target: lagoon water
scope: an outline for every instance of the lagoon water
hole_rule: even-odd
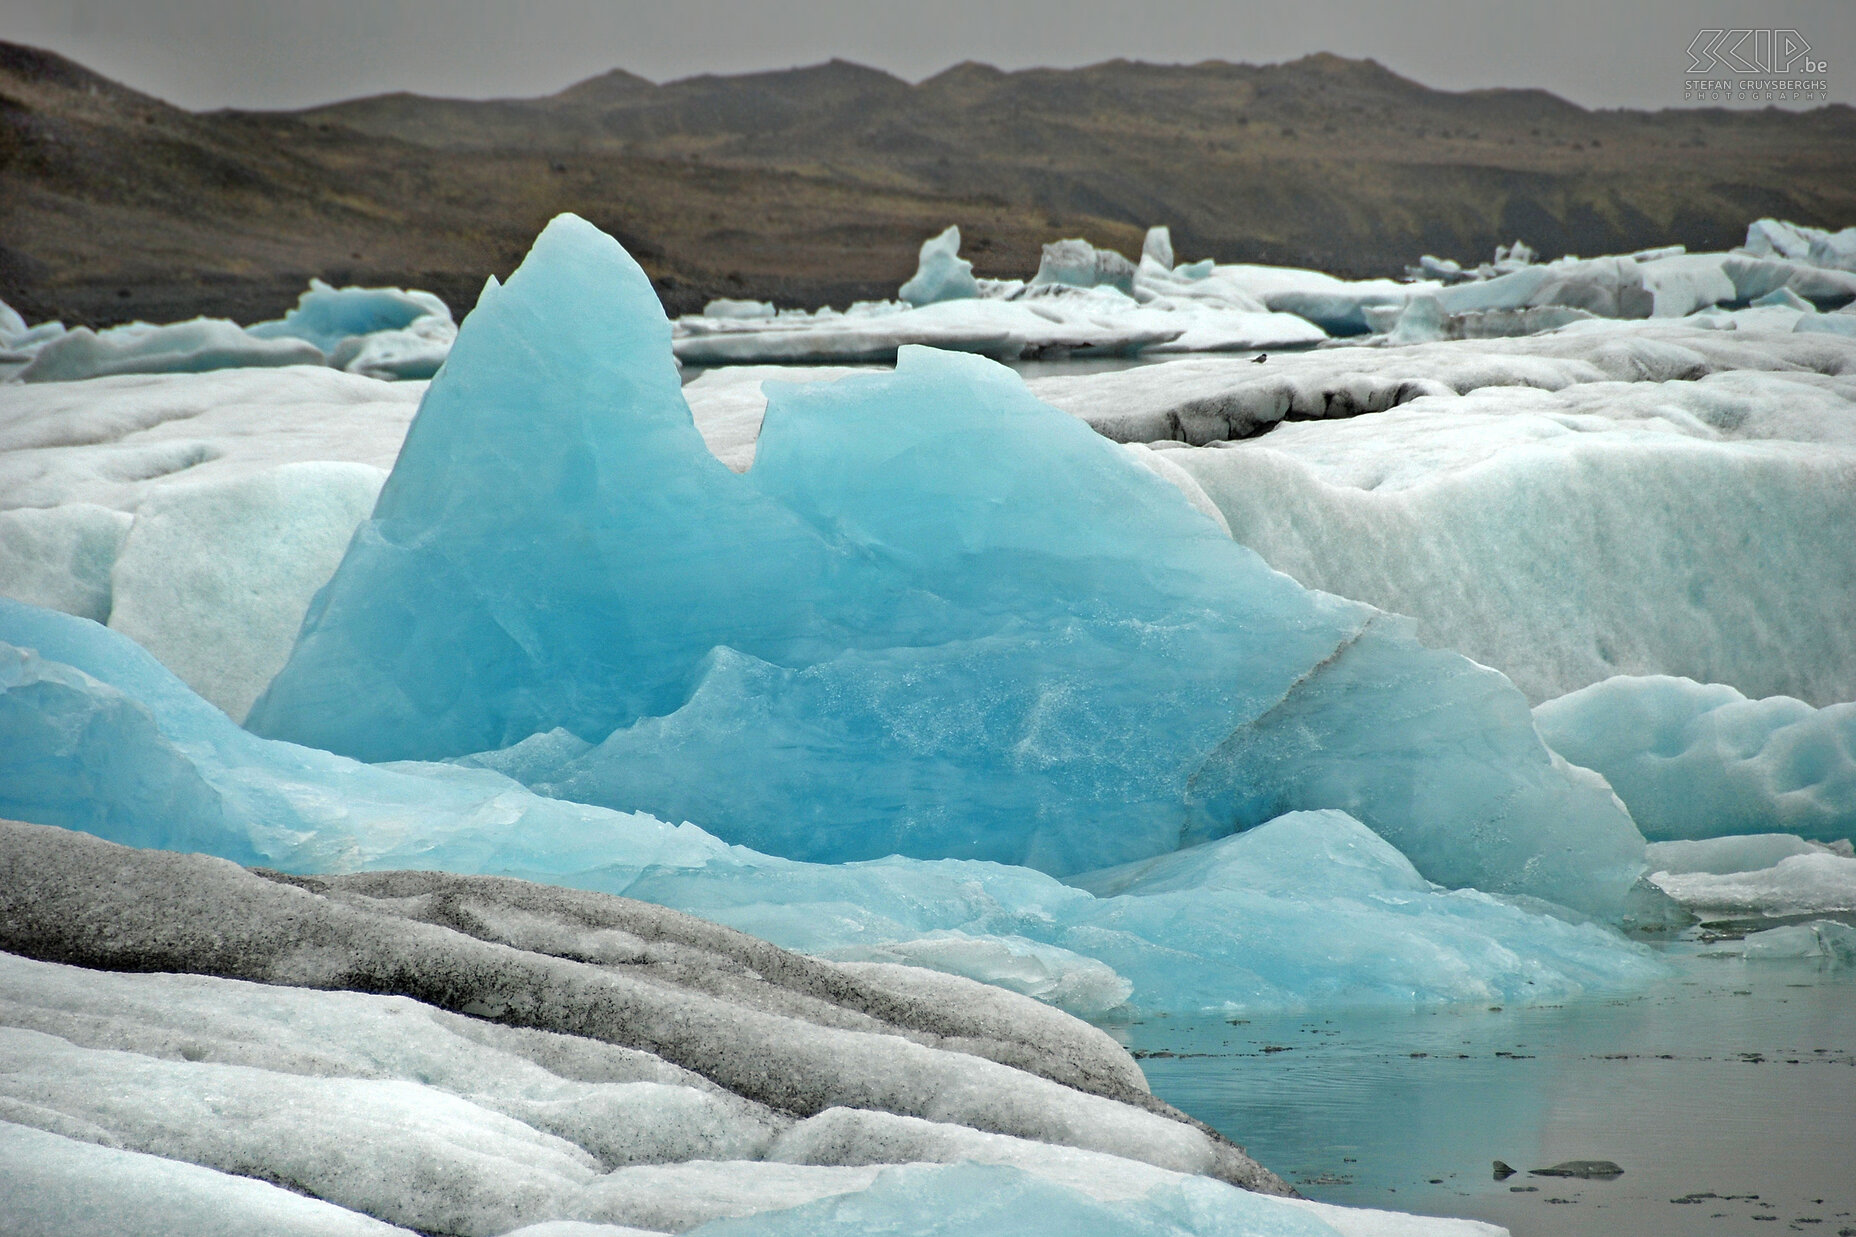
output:
[[[1524,1008],[1310,1014],[1225,1020],[1151,1019],[1126,1029],[1155,1093],[1232,1136],[1316,1200],[1491,1220],[1520,1237],[1729,1237],[1787,1232],[1856,1235],[1856,971],[1808,962],[1748,962],[1694,944],[1668,950],[1677,974],[1639,996]],[[1615,1161],[1625,1172],[1611,1181],[1538,1177],[1528,1171],[1578,1159]],[[1493,1178],[1495,1159],[1521,1170],[1505,1181]]]

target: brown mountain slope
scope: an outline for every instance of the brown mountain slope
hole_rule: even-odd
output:
[[[1424,251],[1471,260],[1518,236],[1547,252],[1614,252],[1678,240],[1695,248],[1735,244],[1750,219],[1766,213],[1829,226],[1856,222],[1856,111],[1840,106],[1806,112],[1590,112],[1540,91],[1435,92],[1370,63],[1320,55],[1282,66],[1104,64],[1081,70],[1005,72],[965,63],[917,85],[845,61],[780,72],[653,83],[616,70],[542,99],[475,102],[389,94],[292,114],[186,113],[119,86],[51,54],[0,43],[0,295],[34,316],[100,321],[218,311],[247,320],[280,312],[310,276],[426,286],[467,309],[486,274],[508,271],[545,218],[572,208],[622,238],[647,267],[672,309],[694,308],[711,295],[760,296],[807,305],[889,294],[912,268],[915,244],[950,221],[960,223],[981,274],[1027,274],[1043,241],[1077,233],[1133,253],[1146,223],[1169,222],[1183,255],[1299,263],[1353,274],[1392,273]]]

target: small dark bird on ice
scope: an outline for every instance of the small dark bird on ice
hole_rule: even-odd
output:
[[[1266,362],[1268,353],[1260,353],[1253,359],[1252,363],[1260,364]]]

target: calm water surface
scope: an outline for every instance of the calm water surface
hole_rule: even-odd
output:
[[[1159,1018],[1132,1025],[1125,1032],[1157,1094],[1231,1136],[1314,1199],[1481,1219],[1508,1226],[1516,1237],[1718,1237],[1798,1232],[1856,1237],[1856,969],[1671,952],[1678,975],[1630,999],[1591,999],[1559,1006],[1190,1020]],[[1531,1177],[1527,1171],[1575,1159],[1611,1159],[1626,1171],[1609,1181]],[[1491,1177],[1496,1158],[1522,1171],[1503,1182]]]

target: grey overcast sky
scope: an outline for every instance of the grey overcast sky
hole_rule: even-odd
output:
[[[295,107],[395,89],[464,98],[541,95],[617,66],[660,82],[704,72],[735,73],[847,58],[915,81],[969,58],[1008,68],[1081,65],[1118,57],[1172,63],[1217,59],[1267,64],[1322,50],[1377,60],[1428,85],[1448,89],[1502,86],[1542,87],[1590,107],[1682,107],[1689,46],[1703,28],[1793,30],[1807,43],[1831,101],[1856,102],[1856,0],[1367,0],[1304,0],[1288,6],[1213,0],[810,0],[794,4],[737,0],[151,0],[0,0],[0,38],[54,49],[124,83],[186,107]]]

